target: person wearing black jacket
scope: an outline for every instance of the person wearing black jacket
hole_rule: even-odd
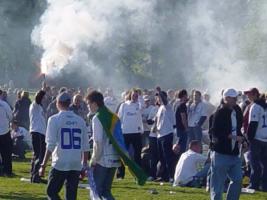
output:
[[[22,94],[22,98],[16,101],[15,106],[13,113],[14,119],[18,122],[18,126],[21,126],[29,130],[30,121],[29,116],[29,108],[31,104],[31,101],[29,97],[29,92],[23,91]]]
[[[260,98],[259,93],[255,97],[252,103],[249,113],[249,119],[247,135],[248,139],[250,143],[250,168],[251,166],[250,183],[248,187],[259,191],[260,183],[263,191],[267,192],[267,105],[263,94]]]
[[[242,179],[241,160],[239,157],[239,143],[243,142],[243,137],[241,131],[243,117],[241,109],[236,103],[236,98],[238,94],[234,89],[225,89],[223,95],[223,103],[217,110],[214,114],[212,118],[212,124],[210,130],[211,137],[212,141],[211,150],[211,161],[210,192],[211,200],[221,200],[224,188],[224,184],[227,176],[230,178],[231,182],[230,182],[227,194],[227,199],[238,200],[240,195],[241,189]]]

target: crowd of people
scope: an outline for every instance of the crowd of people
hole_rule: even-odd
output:
[[[241,192],[243,176],[248,176],[250,184],[246,187],[267,192],[267,105],[265,95],[260,93],[256,87],[242,92],[232,89],[224,89],[219,97],[221,101],[214,105],[210,102],[210,95],[194,89],[189,93],[186,89],[176,90],[169,89],[165,91],[158,87],[151,90],[135,88],[123,92],[120,97],[116,96],[110,88],[106,89],[102,93],[90,87],[85,91],[80,88],[76,89],[63,87],[59,88],[48,86],[44,84],[42,89],[37,92],[31,101],[29,92],[25,90],[21,91],[5,88],[0,89],[0,136],[1,176],[12,176],[12,157],[25,158],[25,151],[30,148],[33,152],[31,167],[31,183],[38,183],[47,182],[42,178],[49,160],[52,156],[52,168],[49,174],[47,194],[50,199],[58,199],[57,195],[66,180],[67,184],[66,199],[75,199],[77,195],[77,187],[80,174],[87,168],[87,162],[89,158],[89,166],[94,168],[94,176],[97,190],[103,199],[114,199],[111,193],[113,177],[120,179],[125,178],[125,168],[116,149],[107,134],[106,125],[99,113],[102,107],[107,107],[110,112],[116,114],[120,120],[122,134],[127,153],[145,172],[148,176],[147,181],[164,182],[170,182],[173,186],[190,187],[206,187],[212,200],[222,199],[222,192],[227,191],[227,199],[238,199]],[[92,139],[93,145],[88,144]]]

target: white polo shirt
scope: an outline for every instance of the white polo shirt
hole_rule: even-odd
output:
[[[4,101],[0,99],[0,135],[3,135],[9,132],[9,126],[10,122],[12,119],[12,111],[9,105]]]
[[[51,166],[56,169],[62,171],[68,171],[73,170],[80,171],[82,168],[82,156],[83,152],[89,151],[89,141],[86,124],[82,118],[71,111],[60,111],[59,113],[52,116],[48,119],[48,124],[46,134],[46,139],[47,149],[52,152],[52,162]]]
[[[199,171],[202,169],[207,158],[201,154],[195,152],[189,149],[189,150],[182,154],[176,166],[174,181],[173,185],[176,186],[180,185],[184,185],[188,183],[193,180],[193,175],[194,177],[197,173]]]
[[[120,109],[119,107],[118,115],[121,121],[122,126],[122,130],[123,134],[142,133],[144,132],[143,129],[142,115],[142,111],[141,104],[137,102],[135,103],[130,101],[126,101],[126,102],[121,104]]]
[[[45,135],[46,129],[46,121],[44,112],[42,106],[34,102],[30,105],[29,111],[30,125],[29,131],[32,132],[37,132],[42,134]]]
[[[267,142],[267,110],[265,110],[259,105],[255,103],[254,102],[250,108],[249,115],[249,122],[258,122],[258,125],[255,137],[255,139],[265,142]]]
[[[206,116],[206,118],[208,114],[207,113],[207,109],[206,105],[202,102],[197,103],[199,104],[192,103],[189,107],[188,105],[188,123],[189,127],[196,127],[199,121],[202,116]]]

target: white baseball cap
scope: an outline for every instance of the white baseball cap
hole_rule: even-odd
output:
[[[236,98],[238,96],[238,92],[234,89],[230,88],[226,89],[225,89],[223,93],[223,97],[225,98],[226,97],[231,97]]]

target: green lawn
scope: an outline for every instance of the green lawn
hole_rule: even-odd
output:
[[[162,186],[157,183],[147,183],[144,187],[137,186],[131,176],[128,173],[124,180],[114,180],[113,189],[113,193],[116,199],[121,200],[175,200],[179,199],[184,200],[205,200],[209,199],[209,194],[203,189],[198,189],[182,188],[178,187],[174,188],[169,185],[170,184],[165,184]],[[27,159],[23,161],[14,161],[13,166],[14,172],[16,176],[12,178],[6,178],[0,177],[0,200],[30,200],[34,199],[39,200],[45,199],[45,190],[46,186],[42,184],[33,184],[25,182],[21,182],[20,179],[22,177],[29,177],[30,161],[31,160]],[[245,200],[255,199],[258,200],[267,200],[267,193],[262,193],[258,192],[252,195],[242,194],[240,199]],[[79,189],[78,194],[78,200],[88,199],[88,190],[83,189]],[[158,192],[158,194],[152,194],[148,191],[155,188]],[[29,157],[29,154],[26,155]]]

